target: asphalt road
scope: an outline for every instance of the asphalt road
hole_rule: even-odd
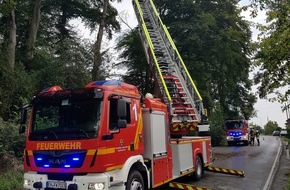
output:
[[[236,176],[225,174],[215,173],[206,171],[203,178],[197,182],[187,181],[184,183],[190,184],[194,184],[194,186],[208,188],[218,190],[267,190],[271,184],[275,166],[274,168],[273,164],[277,161],[280,144],[279,138],[271,136],[261,136],[260,139],[261,143],[260,146],[243,146],[221,147],[213,147],[213,157],[216,158],[213,165],[215,167],[237,170],[241,170],[245,172],[245,177]]]

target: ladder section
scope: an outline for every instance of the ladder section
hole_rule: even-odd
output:
[[[176,48],[174,43],[166,27],[163,23],[152,1],[153,0],[134,0],[133,3],[139,24],[141,37],[148,62],[154,75],[159,87],[159,92],[163,101],[167,104],[171,117],[171,133],[176,134],[188,134],[190,131],[195,130],[196,125],[202,122],[202,115],[204,115],[204,111],[201,97],[193,81],[190,76],[188,71]]]
[[[134,9],[139,23],[140,29],[139,30],[143,47],[147,58],[147,62],[149,63],[151,71],[153,75],[155,82],[157,82],[158,92],[155,92],[160,99],[161,97],[163,101],[168,107],[169,114],[172,112],[172,101],[166,85],[165,81],[163,77],[163,73],[167,70],[168,66],[168,62],[166,58],[167,57],[163,57],[164,52],[162,48],[158,43],[158,38],[157,34],[152,34],[152,31],[154,31],[154,27],[151,23],[152,18],[150,17],[150,13],[148,9],[145,9],[144,2],[139,3],[139,0],[133,0]],[[159,40],[161,39],[159,36]]]

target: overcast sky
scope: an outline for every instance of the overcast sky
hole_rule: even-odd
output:
[[[276,102],[272,103],[266,100],[264,100],[258,99],[258,100],[254,107],[257,111],[257,117],[250,120],[249,122],[253,122],[255,124],[264,126],[269,120],[274,121],[276,121],[280,127],[284,127],[287,118],[286,117],[286,112],[282,113],[281,106],[282,105]],[[137,21],[135,15],[131,1],[127,0],[123,0],[123,3],[114,3],[114,5],[118,10],[120,12],[121,16],[126,22],[128,24],[133,28],[137,25]],[[250,17],[248,12],[245,12],[241,14],[248,20],[255,22],[265,23],[265,16],[264,12],[259,13],[257,17],[254,19]],[[257,40],[256,39],[258,32],[255,28],[252,28],[253,35],[252,38],[253,40]],[[129,30],[128,26],[124,24],[122,24],[122,31],[127,30]],[[240,4],[242,5],[246,5],[248,4],[248,0],[242,0]],[[253,91],[256,92],[256,87],[253,87]]]

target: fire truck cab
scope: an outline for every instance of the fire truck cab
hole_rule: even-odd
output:
[[[240,120],[227,120],[225,121],[226,135],[227,141],[229,146],[240,143],[247,145],[249,144],[249,132],[248,123],[246,120],[242,119]]]

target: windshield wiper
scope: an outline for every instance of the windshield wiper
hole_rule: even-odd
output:
[[[90,138],[87,132],[82,129],[79,129],[79,131],[83,133],[86,137],[88,140]]]
[[[54,131],[50,130],[49,133],[54,135],[55,139],[57,140],[58,139],[57,135]]]

